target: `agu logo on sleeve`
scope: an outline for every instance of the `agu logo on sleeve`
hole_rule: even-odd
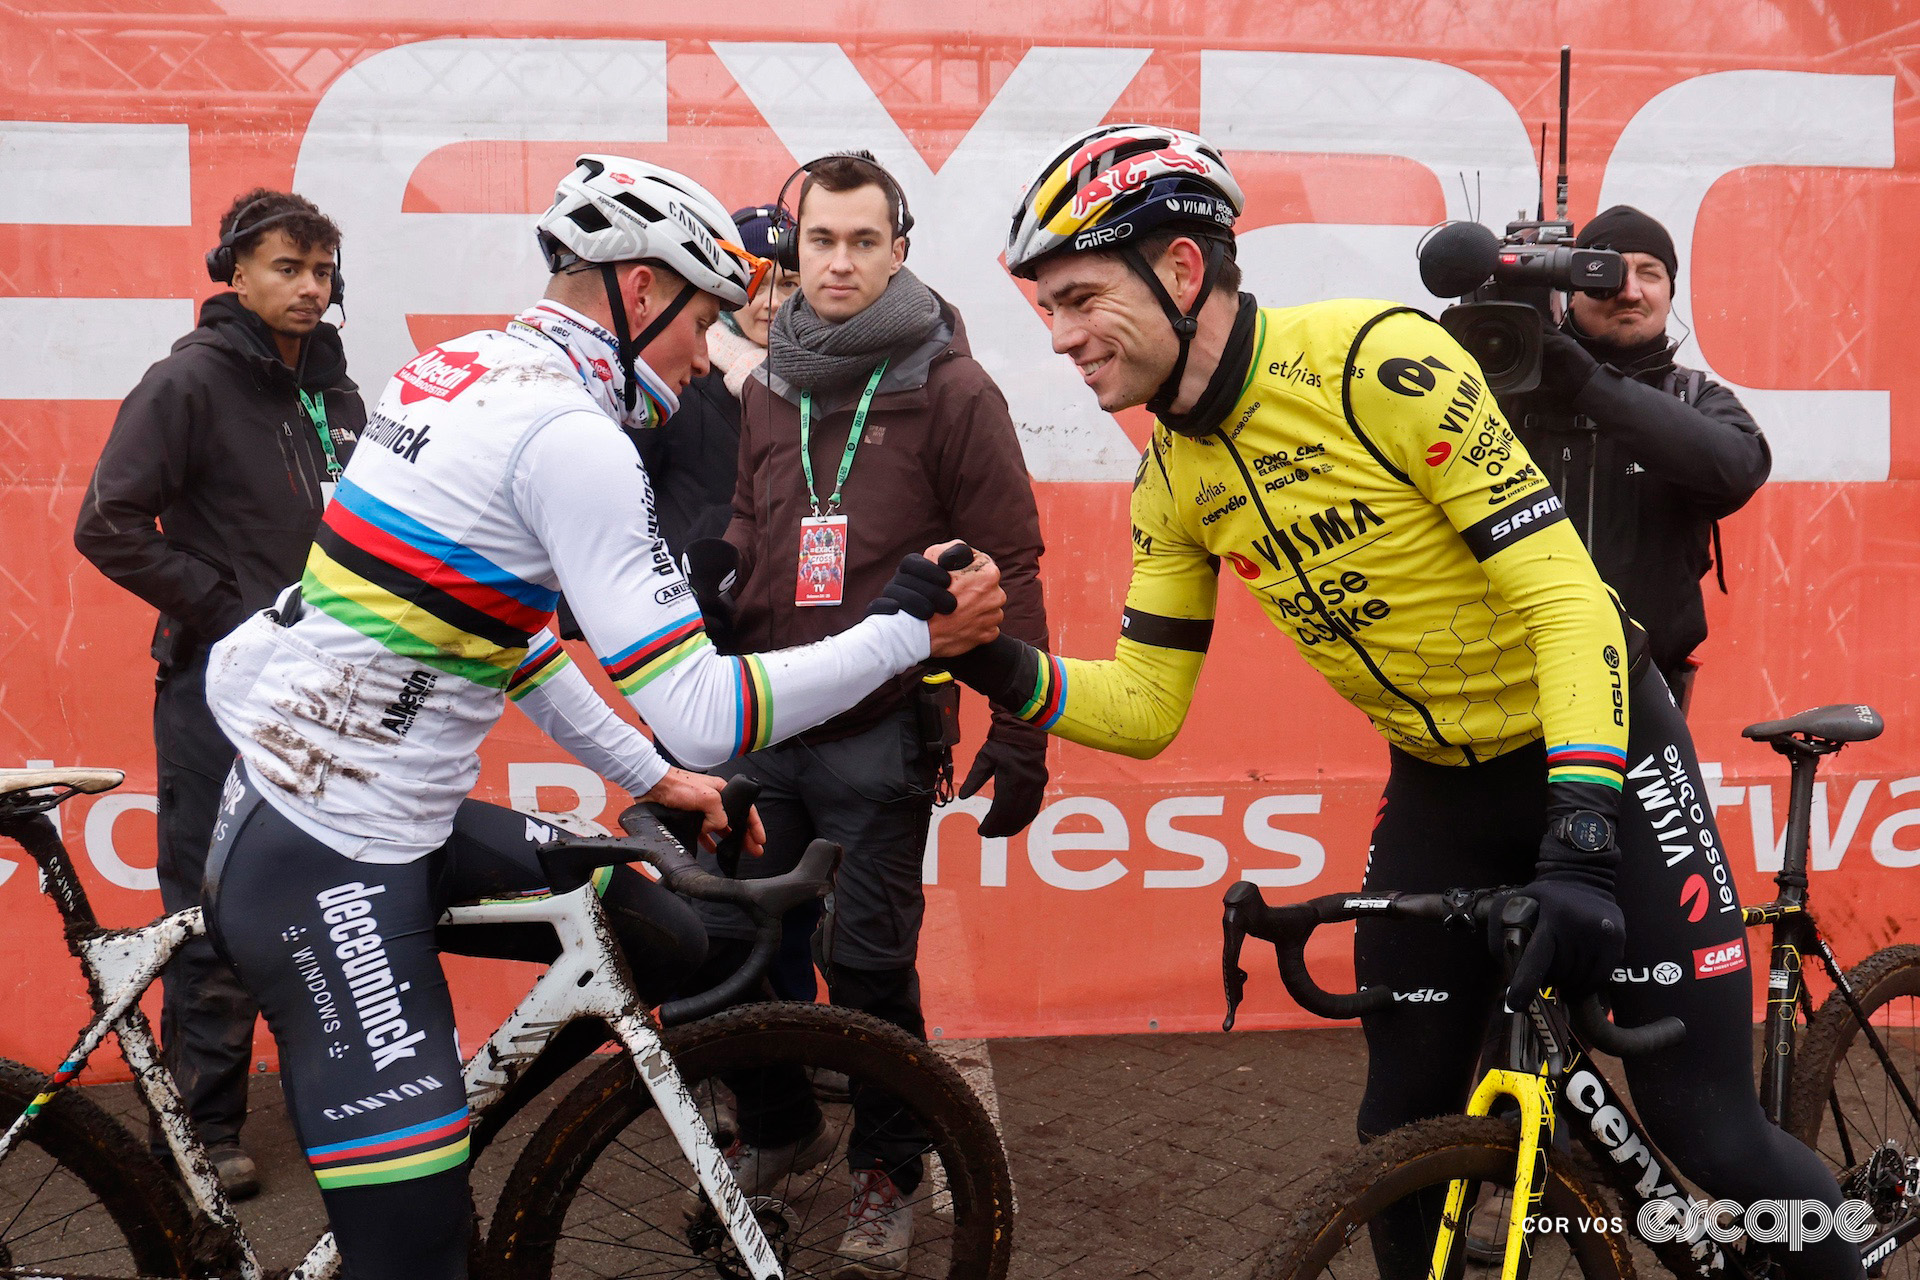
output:
[[[1695,977],[1706,978],[1743,970],[1747,964],[1744,939],[1737,939],[1729,942],[1694,950]]]

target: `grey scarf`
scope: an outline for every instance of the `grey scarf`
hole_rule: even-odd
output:
[[[773,372],[800,389],[816,392],[850,382],[866,375],[893,350],[923,341],[941,320],[940,304],[934,293],[909,270],[902,267],[875,303],[838,325],[824,321],[798,292],[777,311],[770,329],[769,366]]]

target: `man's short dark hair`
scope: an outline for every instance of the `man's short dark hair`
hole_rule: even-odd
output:
[[[848,155],[831,155],[814,162],[809,168],[794,207],[795,215],[798,219],[808,192],[817,186],[831,192],[842,193],[870,186],[880,189],[887,202],[892,233],[896,238],[903,233],[898,183],[890,183],[891,174],[875,161]]]
[[[220,220],[220,232],[223,239],[232,234],[238,221],[242,233],[232,242],[235,258],[243,257],[253,249],[268,230],[280,230],[304,253],[316,247],[333,251],[339,247],[342,237],[339,227],[304,196],[261,187],[238,196]],[[273,218],[271,226],[263,225]]]
[[[1148,264],[1156,263],[1176,239],[1192,239],[1204,252],[1213,236],[1197,235],[1190,229],[1175,226],[1161,228],[1133,242],[1129,247],[1139,252]],[[1221,259],[1214,278],[1214,291],[1232,297],[1238,294],[1242,281],[1242,271],[1234,252],[1234,242],[1228,239],[1228,254]],[[1114,247],[1082,251],[1102,256],[1120,258],[1122,251]]]

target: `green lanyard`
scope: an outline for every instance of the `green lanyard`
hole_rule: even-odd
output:
[[[803,390],[800,401],[801,418],[800,435],[802,462],[808,494],[815,514],[826,514],[839,509],[844,484],[849,474],[854,456],[861,439],[872,399],[888,365],[884,360],[872,373],[859,400],[839,467],[834,490],[823,509],[816,491],[810,452],[811,414],[811,393]]]
[[[335,446],[329,430],[323,398],[314,396],[303,389],[298,389],[298,396],[318,436],[326,458],[326,466],[329,482],[338,482],[343,470],[338,461]]]

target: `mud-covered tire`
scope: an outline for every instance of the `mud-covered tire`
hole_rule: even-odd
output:
[[[0,1161],[0,1278],[21,1271],[98,1275],[188,1276],[195,1273],[192,1219],[180,1193],[131,1132],[78,1090],[64,1088],[30,1121],[19,1144]],[[48,1077],[17,1062],[0,1059],[0,1132],[4,1132],[49,1085]]]
[[[1912,1116],[1838,989],[1829,995],[1812,1019],[1800,1043],[1792,1080],[1786,1128],[1820,1156],[1841,1182],[1844,1195],[1874,1204],[1879,1229],[1895,1228],[1912,1213],[1904,1189],[1906,1161],[1920,1156],[1920,1123]],[[1905,943],[1876,952],[1847,973],[1847,982],[1910,1090],[1920,1090],[1920,946]],[[1920,1248],[1910,1243],[1882,1261],[1873,1274],[1895,1280],[1920,1278]],[[1848,1140],[1843,1144],[1833,1117],[1837,1106]]]
[[[925,1135],[928,1175],[917,1194],[915,1245],[904,1274],[966,1280],[1003,1280],[1011,1260],[1012,1186],[1003,1149],[989,1115],[963,1078],[924,1042],[872,1017],[837,1008],[786,1003],[745,1006],[664,1033],[671,1055],[712,1129],[719,1077],[781,1064],[841,1073],[908,1112]],[[660,1125],[654,1103],[625,1055],[616,1055],[563,1098],[522,1151],[493,1217],[487,1245],[490,1274],[510,1280],[618,1272],[619,1250],[631,1250],[652,1275],[726,1275],[726,1266],[697,1256],[686,1206],[700,1204],[692,1173]],[[784,1234],[769,1233],[789,1277],[828,1276],[849,1196],[843,1131],[832,1153],[799,1187],[768,1196]],[[829,1126],[850,1124],[851,1106],[822,1100]]]
[[[1314,1280],[1327,1275],[1373,1274],[1367,1224],[1381,1211],[1420,1191],[1444,1187],[1456,1177],[1510,1187],[1517,1159],[1517,1124],[1492,1117],[1448,1116],[1409,1125],[1361,1147],[1326,1176],[1293,1211],[1284,1232],[1254,1269],[1254,1280]],[[1546,1191],[1537,1214],[1568,1219],[1607,1220],[1618,1213],[1609,1196],[1564,1153],[1549,1149]],[[1635,1274],[1625,1239],[1610,1230],[1575,1230],[1561,1237],[1569,1260],[1590,1280],[1625,1280]],[[1464,1250],[1458,1250],[1449,1277],[1465,1269]],[[1335,1271],[1326,1270],[1344,1253],[1352,1262]]]
[[[1818,1151],[1823,1131],[1829,1130],[1831,1119],[1829,1097],[1859,1036],[1859,1024],[1838,990],[1830,993],[1809,1024],[1798,1046],[1787,1125],[1789,1132]],[[1847,980],[1865,1012],[1872,1018],[1903,997],[1913,997],[1920,1013],[1920,945],[1904,944],[1877,951],[1847,973]],[[1848,1110],[1843,1096],[1842,1111]]]

